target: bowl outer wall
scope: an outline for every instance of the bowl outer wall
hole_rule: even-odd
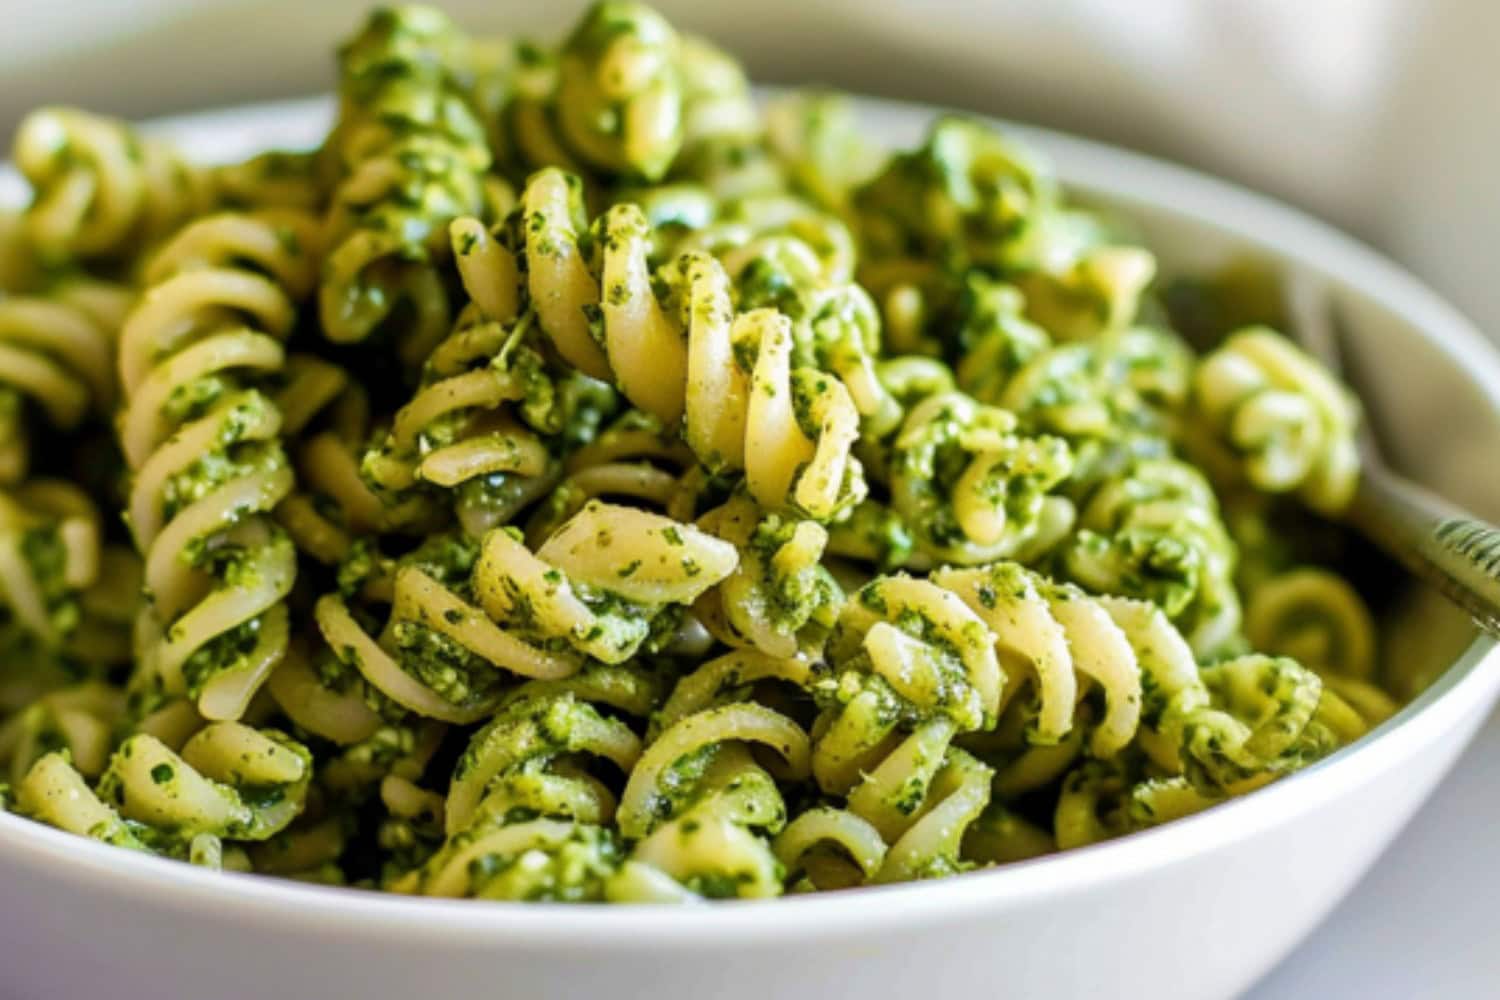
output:
[[[1477,640],[1435,685],[1369,741],[1254,795],[1154,831],[1067,855],[942,881],[762,904],[721,904],[711,908],[557,907],[412,900],[212,873],[104,847],[4,814],[0,823],[0,997],[80,997],[107,986],[113,997],[346,996],[382,1000],[435,991],[440,995],[758,997],[800,994],[898,996],[918,989],[995,996],[1217,997],[1235,995],[1292,946],[1337,902],[1432,790],[1481,722],[1500,687],[1500,658],[1489,641]],[[1064,180],[1144,205],[1157,205],[1317,270],[1425,331],[1434,351],[1466,365],[1495,422],[1500,411],[1500,360],[1463,319],[1384,258],[1306,217],[1226,184],[1132,154],[1042,130],[1016,129],[1052,156]],[[271,143],[314,142],[327,116],[326,100],[189,116],[160,126],[200,155],[230,158]],[[869,101],[861,111],[882,139],[908,142],[932,115],[929,108]],[[14,177],[0,181],[0,198],[15,194]]]

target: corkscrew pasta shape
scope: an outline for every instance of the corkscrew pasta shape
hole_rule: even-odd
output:
[[[341,113],[327,151],[339,177],[328,222],[332,243],[322,271],[318,310],[324,335],[337,343],[362,342],[384,324],[395,323],[403,328],[392,332],[403,362],[416,365],[445,333],[451,314],[437,263],[446,247],[446,224],[455,217],[480,212],[485,200],[483,176],[491,161],[485,136],[456,80],[463,72],[465,40],[442,12],[413,6],[378,10],[341,52]]]
[[[238,723],[215,723],[197,732],[177,753],[152,736],[139,733],[120,745],[92,791],[63,754],[49,754],[38,761],[18,787],[18,799],[25,809],[64,829],[120,846],[161,852],[215,868],[224,865],[224,841],[262,841],[283,829],[298,814],[311,774],[311,759],[307,749],[279,732],[257,730]]]
[[[295,548],[269,514],[292,488],[292,473],[281,441],[281,411],[254,380],[279,373],[285,364],[283,342],[295,318],[295,298],[311,291],[315,271],[313,219],[304,215],[253,216],[226,214],[208,217],[185,228],[154,259],[147,274],[149,288],[121,331],[119,365],[126,403],[120,420],[121,445],[133,474],[128,505],[130,526],[145,561],[145,584],[151,595],[140,629],[143,665],[167,693],[191,695],[207,718],[237,719],[286,650],[289,628],[285,599],[296,574]]]
[[[30,467],[31,433],[29,411],[38,411],[48,425],[62,431],[78,430],[89,416],[107,413],[114,403],[117,392],[113,374],[115,345],[110,321],[116,317],[102,314],[92,302],[60,293],[51,295],[21,295],[0,299],[0,484],[17,484],[25,478]]]
[[[1194,398],[1208,431],[1205,449],[1233,464],[1256,488],[1272,493],[1297,491],[1306,503],[1325,514],[1337,514],[1351,501],[1358,477],[1358,459],[1353,438],[1360,414],[1353,397],[1303,351],[1269,328],[1239,330],[1207,358],[1194,374]]]
[[[26,236],[37,252],[51,259],[112,257],[136,252],[141,243],[148,244],[163,237],[182,222],[211,208],[214,194],[206,172],[190,164],[166,144],[143,136],[125,122],[70,108],[44,108],[30,114],[19,126],[13,148],[13,161],[31,185],[35,196],[25,215]]]

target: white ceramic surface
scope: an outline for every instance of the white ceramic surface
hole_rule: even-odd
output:
[[[947,996],[1209,998],[1235,995],[1280,957],[1335,904],[1435,786],[1482,720],[1500,687],[1500,655],[1454,615],[1417,598],[1409,615],[1389,623],[1400,654],[1453,661],[1439,681],[1371,739],[1266,790],[1158,830],[1065,855],[943,881],[807,898],[695,908],[557,907],[412,900],[212,873],[115,850],[0,814],[0,996],[117,998],[323,996],[410,1000],[411,996],[590,997]],[[1131,212],[1170,267],[1208,265],[1236,248],[1252,248],[1327,275],[1354,323],[1360,384],[1398,463],[1491,517],[1500,511],[1500,484],[1473,474],[1500,445],[1500,359],[1464,321],[1393,264],[1305,217],[1201,176],[1075,139],[1023,130],[1053,156],[1064,179]],[[327,106],[318,102],[195,117],[168,126],[202,155],[229,157],[267,143],[299,142],[315,135]],[[871,126],[895,143],[911,139],[929,116],[923,109],[873,102],[865,106]]]

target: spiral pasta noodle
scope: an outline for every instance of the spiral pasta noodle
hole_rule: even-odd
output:
[[[1228,463],[1257,488],[1273,494],[1295,490],[1310,507],[1331,516],[1348,506],[1357,485],[1358,461],[1353,437],[1360,413],[1351,395],[1300,349],[1267,327],[1239,330],[1203,362],[1194,375],[1194,400],[1208,430],[1203,447],[1210,457]]]
[[[1142,704],[1142,681],[1138,658],[1128,638],[1109,613],[1107,602],[1043,578],[1013,563],[1002,563],[971,571],[944,569],[934,574],[933,581],[956,594],[998,634],[1013,659],[1026,663],[1038,704],[1034,738],[1041,743],[1059,743],[1070,731],[1081,689],[1097,683],[1103,691],[1106,708],[1090,738],[1089,749],[1094,756],[1110,757],[1131,742],[1139,723]]]
[[[1133,823],[1151,824],[1198,809],[1324,754],[1363,733],[1372,719],[1324,688],[1317,675],[1290,660],[1251,655],[1199,667],[1186,640],[1153,603],[1114,596],[1091,596],[1007,562],[984,568],[938,571],[932,579],[960,596],[1000,637],[998,648],[1005,662],[1023,665],[1034,692],[1035,714],[1027,729],[1027,741],[1038,746],[1008,760],[995,785],[1013,796],[1071,766],[1084,748],[1093,759],[1074,766],[1065,779],[1055,827],[1058,847],[1067,848],[1124,832]],[[1085,744],[1069,739],[1088,685],[1102,688],[1105,706]],[[1166,778],[1132,779],[1129,755],[1119,755],[1134,744]],[[1097,799],[1111,795],[1121,800],[1118,828],[1099,827]]]
[[[957,870],[962,832],[988,804],[990,769],[950,744],[956,735],[994,727],[1006,679],[995,654],[993,633],[957,596],[935,584],[904,576],[877,578],[852,595],[842,611],[828,651],[834,673],[818,685],[823,710],[813,728],[812,769],[818,786],[825,794],[844,798],[847,811],[873,828],[888,847],[875,879],[924,877]],[[854,845],[843,843],[857,860]]]
[[[377,10],[358,35],[341,48],[341,115],[330,142],[340,177],[328,222],[331,249],[324,262],[319,294],[319,314],[324,335],[336,343],[362,342],[384,324],[393,323],[399,355],[406,364],[419,364],[449,326],[449,303],[437,265],[446,246],[446,224],[454,217],[481,212],[485,198],[483,176],[491,160],[482,127],[475,121],[452,65],[465,42],[445,15],[431,8],[411,6]]]
[[[75,769],[86,778],[96,779],[107,765],[115,728],[124,714],[124,697],[119,691],[102,682],[86,681],[42,695],[0,727],[0,760],[7,768],[6,776],[12,784],[19,785],[36,762],[48,752],[65,751]]]
[[[526,520],[527,542],[539,545],[564,521],[580,511],[592,500],[603,500],[659,510],[674,518],[686,519],[696,506],[706,479],[691,450],[655,418],[634,409],[626,411],[561,461],[560,478]],[[592,428],[574,426],[574,436],[585,437]]]
[[[1050,176],[1030,153],[976,122],[950,116],[935,122],[920,148],[893,156],[878,175],[855,192],[855,203],[871,258],[910,256],[937,262],[961,271],[974,264],[999,266],[1015,255],[1016,248],[1041,215],[1036,209],[1057,197]]]
[[[520,178],[529,169],[553,167],[610,178],[659,180],[673,163],[684,142],[685,125],[701,127],[707,116],[693,116],[686,104],[684,64],[693,59],[677,32],[661,15],[643,4],[611,0],[592,5],[557,50],[527,50],[522,56],[513,82],[515,95],[501,110],[504,160]]]
[[[1015,281],[1026,297],[1027,315],[1063,340],[1082,340],[1124,330],[1137,318],[1145,290],[1157,273],[1155,255],[1141,247],[1121,244],[1087,215],[1063,210],[1042,215],[1042,224],[1031,232]]]
[[[751,93],[751,84],[733,57],[707,39],[683,33],[678,50],[677,73],[682,95],[682,134],[680,150],[670,163],[667,180],[700,184],[717,198],[731,198],[784,188],[784,168],[774,159]]]
[[[357,539],[397,525],[418,522],[428,510],[420,498],[391,510],[361,474],[362,453],[372,430],[368,394],[343,368],[306,356],[294,355],[287,359],[285,383],[276,394],[284,435],[300,438],[292,455],[296,471],[296,487],[276,508],[276,517],[301,552],[320,563],[335,566],[352,557]]]
[[[387,698],[420,715],[460,724],[482,720],[495,707],[500,671],[541,679],[566,677],[580,669],[584,655],[606,663],[623,663],[644,645],[666,644],[675,630],[675,614],[734,569],[735,549],[693,528],[647,512],[593,502],[563,524],[534,553],[505,528],[489,532],[474,556],[443,561],[412,559],[395,571],[391,612],[379,637],[370,637],[337,593],[323,596],[315,614],[325,640]]]
[[[1140,460],[1119,476],[1100,483],[1084,501],[1078,519],[1078,530],[1061,549],[1059,561],[1069,577],[1089,588],[1154,601],[1184,630],[1198,653],[1203,656],[1231,646],[1241,629],[1241,602],[1233,580],[1239,554],[1222,520],[1213,490],[1197,469],[1174,458]]]
[[[111,257],[133,250],[137,244],[161,238],[182,221],[210,208],[213,196],[206,173],[190,165],[164,144],[140,135],[127,123],[68,108],[49,108],[32,112],[19,126],[13,148],[13,161],[33,187],[34,198],[24,217],[28,242],[41,254],[52,259]]]
[[[1058,344],[1037,343],[1030,335],[1034,328],[1018,325],[1013,318],[981,333],[1008,355],[996,371],[1009,373],[998,379],[981,363],[976,370],[959,368],[960,386],[976,378],[975,389],[986,387],[989,391],[979,397],[1014,412],[1028,430],[1058,435],[1069,441],[1075,453],[1075,479],[1081,486],[1097,480],[1130,458],[1166,456],[1184,418],[1193,363],[1192,354],[1174,334],[1148,327],[1136,327],[1095,339]]]
[[[25,478],[30,467],[30,434],[27,410],[38,410],[48,424],[61,431],[77,431],[91,414],[104,414],[112,407],[117,392],[113,377],[114,347],[110,318],[91,306],[104,305],[59,293],[0,298],[0,484],[16,484]]]
[[[223,841],[264,840],[284,828],[299,811],[312,769],[307,749],[282,734],[228,722],[209,725],[192,737],[178,754],[150,735],[133,735],[115,752],[93,790],[62,754],[42,756],[17,787],[17,801],[21,809],[64,829],[116,845],[180,856],[213,868],[225,864]]]
[[[921,550],[936,561],[975,564],[1011,556],[1027,548],[1044,551],[1072,525],[1072,507],[1065,498],[1048,495],[1070,474],[1072,458],[1068,446],[1060,437],[1019,435],[1016,418],[1009,411],[980,405],[958,392],[929,396],[911,409],[893,443],[885,466],[894,510],[910,525]]]
[[[89,498],[70,484],[37,480],[11,495],[0,494],[0,598],[21,627],[50,645],[56,645],[79,625],[78,593],[96,580],[100,567],[100,523]]]
[[[392,420],[388,432],[361,460],[363,474],[385,503],[387,519],[398,525],[423,515],[425,497],[436,491],[457,491],[461,518],[472,527],[480,522],[505,523],[557,483],[561,473],[558,443],[570,448],[586,443],[615,404],[609,387],[548,361],[532,312],[520,313],[522,297],[515,258],[505,244],[474,218],[457,219],[451,230],[458,270],[471,299],[454,330],[427,357],[419,389]]]
[[[474,734],[455,769],[446,797],[431,797],[430,806],[441,811],[442,843],[423,863],[398,876],[392,886],[396,891],[485,898],[578,900],[605,898],[623,860],[620,843],[606,826],[616,815],[617,797],[605,784],[579,766],[580,756],[609,761],[621,774],[629,774],[641,754],[640,740],[622,720],[601,714],[594,702],[636,716],[646,716],[659,702],[659,689],[649,676],[623,667],[602,666],[564,680],[531,681],[516,690],[492,720]]]
[[[771,104],[765,112],[767,144],[788,173],[793,186],[805,194],[816,204],[833,211],[846,210],[854,189],[862,185],[880,166],[878,153],[861,133],[852,103],[842,95],[829,92],[791,94]]]
[[[678,38],[671,26],[655,12],[639,4],[606,2],[593,6],[561,47],[554,112],[561,137],[585,161],[601,169],[619,173],[636,173],[648,180],[658,179],[676,154],[681,140],[682,95],[677,73]]]
[[[952,278],[977,272],[1006,277],[1025,294],[1026,316],[1062,340],[1079,341],[1123,330],[1136,319],[1144,292],[1156,274],[1156,260],[1148,250],[1118,238],[1098,216],[1068,208],[1043,164],[1029,151],[1015,146],[982,125],[956,116],[935,121],[920,147],[892,158],[877,175],[854,191],[854,213],[863,230],[870,258],[864,280],[878,290],[894,317],[941,313],[960,294],[961,284]]]
[[[752,700],[719,701],[715,693],[760,679],[777,679],[804,686],[810,677],[807,665],[746,651],[709,661],[681,680],[655,719],[654,731],[621,796],[617,822],[623,835],[635,841],[622,876],[651,898],[674,884],[693,894],[714,897],[761,897],[782,892],[778,860],[769,837],[784,831],[787,810],[773,775],[788,781],[804,780],[810,775],[810,747],[807,732],[783,713]],[[747,749],[751,746],[764,747],[778,759],[769,772]]]
[[[1364,599],[1346,580],[1325,568],[1303,565],[1274,571],[1247,585],[1245,636],[1255,649],[1290,658],[1318,672],[1324,686],[1338,695],[1372,725],[1384,721],[1396,712],[1399,703],[1384,689],[1376,653],[1378,642],[1376,622]]]
[[[225,209],[252,210],[273,208],[315,212],[323,210],[330,193],[316,153],[296,151],[269,151],[240,162],[214,167],[210,175],[216,202]]]
[[[152,597],[140,631],[144,666],[167,693],[191,695],[206,718],[237,719],[285,650],[289,629],[285,599],[297,571],[292,542],[268,515],[291,489],[292,475],[281,441],[281,412],[252,379],[283,370],[283,342],[295,317],[295,299],[310,292],[316,271],[309,217],[223,215],[211,216],[184,229],[155,258],[148,273],[149,288],[121,331],[119,364],[126,404],[120,420],[122,446],[133,475],[128,507],[132,532],[145,560],[145,584]]]
[[[813,656],[820,652],[836,621],[845,596],[834,577],[821,562],[830,538],[826,529],[815,521],[767,513],[746,496],[738,495],[699,518],[698,525],[737,546],[739,562],[730,576],[694,606],[703,622],[716,638],[730,645],[754,648],[770,656],[790,657],[802,652]]]
[[[531,179],[521,197],[526,291],[536,320],[560,355],[588,376],[612,381],[628,401],[669,427],[682,420],[686,443],[709,469],[743,469],[751,495],[769,509],[792,507],[826,520],[864,495],[859,463],[850,453],[859,432],[859,414],[843,382],[815,369],[793,366],[794,336],[787,317],[764,308],[735,315],[724,268],[706,254],[683,253],[658,275],[675,290],[674,301],[659,301],[648,260],[648,225],[642,213],[632,205],[617,206],[595,223],[594,242],[602,248],[596,276],[579,248],[584,235],[579,186],[558,170],[543,170]],[[472,264],[497,273],[466,278],[466,284],[497,304],[481,307],[502,316],[513,312],[521,296],[509,286],[522,271],[516,253],[490,241]],[[596,321],[602,333],[597,343],[590,330]]]

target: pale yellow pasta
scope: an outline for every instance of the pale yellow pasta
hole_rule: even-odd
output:
[[[685,440],[711,469],[744,467],[750,494],[770,509],[793,506],[818,519],[829,519],[865,495],[859,464],[850,451],[860,432],[860,413],[843,379],[793,363],[793,328],[787,316],[765,308],[733,315],[727,275],[710,257],[689,252],[669,264],[665,282],[676,301],[660,302],[648,269],[649,230],[643,213],[631,204],[610,210],[596,224],[597,278],[579,248],[583,223],[578,183],[557,170],[544,170],[530,180],[522,197],[529,297],[538,322],[562,356],[589,376],[612,379],[629,401],[671,427],[686,414]],[[589,315],[597,315],[598,343],[592,337]]]
[[[703,515],[697,524],[738,548],[738,565],[718,587],[704,595],[695,606],[702,622],[715,637],[731,646],[750,646],[773,657],[789,657],[801,652],[816,654],[831,630],[843,601],[842,590],[821,562],[829,539],[827,530],[815,521],[791,519],[763,512],[750,498],[740,495]]]
[[[1209,481],[1197,468],[1175,458],[1147,458],[1135,462],[1119,476],[1109,478],[1090,491],[1080,506],[1076,532],[1061,549],[1061,564],[1070,578],[1088,589],[1149,600],[1161,606],[1187,636],[1197,656],[1214,657],[1233,649],[1242,623],[1242,599],[1234,583],[1239,556],[1220,513],[1220,507]]]
[[[1252,589],[1245,618],[1246,636],[1257,649],[1291,657],[1317,671],[1363,681],[1370,679],[1374,670],[1375,624],[1360,595],[1343,578],[1325,570],[1302,568],[1272,577]]]
[[[365,473],[377,487],[398,497],[423,481],[450,488],[482,474],[509,473],[535,480],[551,472],[549,456],[536,434],[506,413],[502,405],[525,399],[526,383],[514,373],[490,365],[471,370],[465,366],[472,357],[488,357],[516,333],[494,323],[463,329],[439,346],[427,364],[432,381],[417,392],[410,402],[395,414],[389,432],[379,449],[368,454],[364,461]],[[450,442],[433,445],[427,431],[439,421],[473,415]],[[408,503],[409,517],[420,514],[421,508]]]
[[[296,151],[269,151],[238,163],[216,165],[209,172],[209,178],[215,193],[215,200],[227,207],[241,209],[283,208],[307,211],[321,211],[328,196],[326,179],[319,170],[319,160],[315,153]]]
[[[1073,526],[1073,504],[1065,498],[1048,494],[1071,473],[1072,453],[1061,438],[1021,434],[1016,418],[1006,410],[984,406],[956,391],[929,395],[908,412],[891,446],[885,469],[894,508],[914,533],[922,550],[935,559],[961,564],[975,564],[1050,550]]]
[[[117,812],[102,802],[63,754],[49,753],[38,760],[17,787],[17,804],[28,814],[57,828],[119,846],[140,849],[142,846]]]
[[[309,658],[305,643],[293,641],[280,664],[267,680],[266,689],[284,713],[303,730],[342,745],[357,744],[372,737],[380,726],[380,717],[366,703],[356,690],[332,691],[320,681]]]
[[[36,763],[19,786],[24,807],[65,829],[108,842],[184,855],[198,863],[223,863],[217,839],[263,840],[282,830],[300,811],[312,770],[311,757],[303,747],[278,733],[258,730],[236,723],[214,723],[197,732],[177,754],[151,735],[139,734],[128,738],[112,756],[94,792],[83,785],[77,771],[59,754],[49,754]]]
[[[1005,864],[1039,857],[1055,852],[1057,848],[1055,840],[1050,833],[1012,812],[1000,803],[994,801],[968,829],[963,846],[964,857],[995,864]]]
[[[772,774],[755,759],[742,739],[761,740],[780,728],[791,742],[776,749],[792,756],[784,758],[785,778],[795,778],[801,771],[805,743],[799,743],[788,720],[763,706],[742,702],[688,716],[657,736],[651,745],[663,757],[702,737],[711,740],[669,766],[673,779],[650,800],[651,824],[622,867],[622,873],[644,868],[672,880],[692,896],[756,898],[779,893],[781,874],[770,837],[782,829],[787,811]],[[631,787],[628,783],[621,809],[634,807]],[[717,735],[736,742],[712,742],[713,730],[723,730]]]
[[[212,197],[206,175],[156,140],[141,137],[127,123],[68,108],[47,108],[31,113],[18,128],[13,150],[14,162],[34,188],[34,198],[24,220],[30,242],[41,254],[53,258],[109,256],[136,251],[140,243],[163,237],[181,221],[208,208]]]
[[[711,814],[683,821],[666,824],[641,840],[632,853],[630,863],[649,866],[688,888],[696,885],[701,891],[713,887],[712,894],[723,895],[718,886],[725,882],[734,885],[734,896],[741,898],[763,898],[779,895],[781,891],[781,870],[774,855],[760,838],[743,826],[724,817]]]
[[[1353,436],[1361,415],[1353,396],[1298,347],[1268,328],[1258,327],[1238,331],[1202,362],[1194,376],[1194,400],[1206,424],[1202,442],[1211,460],[1218,451],[1257,488],[1272,493],[1296,491],[1312,508],[1331,516],[1343,510],[1352,499],[1358,480],[1358,461]]]
[[[123,693],[110,686],[94,680],[55,691],[41,697],[0,726],[0,762],[7,764],[9,780],[19,786],[33,764],[50,748],[66,747],[72,765],[86,778],[97,778],[107,763],[113,742],[113,730],[123,715],[125,705]]]
[[[824,697],[826,707],[813,728],[813,774],[824,793],[846,797],[849,811],[871,824],[891,848],[877,878],[937,874],[956,865],[963,830],[989,802],[990,769],[949,746],[956,734],[993,727],[1006,680],[994,653],[995,636],[957,596],[931,583],[906,577],[883,577],[863,586],[845,605],[827,651],[837,670]]]
[[[170,694],[190,693],[209,718],[236,719],[284,652],[289,631],[284,601],[297,570],[291,542],[267,516],[292,487],[292,474],[280,442],[281,413],[272,401],[245,381],[242,373],[275,374],[285,362],[281,345],[294,319],[294,293],[310,293],[315,264],[311,219],[274,213],[255,216],[211,216],[186,228],[159,253],[146,273],[150,286],[121,331],[119,365],[127,403],[120,420],[122,446],[134,475],[129,503],[131,529],[146,562],[146,584],[153,596],[138,633],[144,668]],[[238,315],[252,316],[259,329],[240,323]],[[179,400],[196,395],[204,402],[184,406]],[[186,550],[199,553],[194,563],[181,558]],[[247,628],[249,647],[235,649]]]
[[[846,810],[823,806],[811,808],[799,814],[774,840],[773,847],[778,858],[793,880],[805,872],[816,888],[832,888],[872,880],[881,869],[887,852],[887,846],[879,831],[866,820]],[[852,864],[854,871],[846,870]]]
[[[844,607],[828,653],[835,662],[863,648],[873,667],[896,691],[920,705],[942,708],[966,728],[979,728],[998,714],[1006,678],[993,649],[995,638],[983,621],[954,593],[936,583],[899,575],[879,578],[863,587]],[[931,633],[931,637],[908,634],[916,627]]]
[[[696,529],[644,511],[601,503],[591,503],[544,542],[537,554],[540,559],[561,570],[570,579],[642,604],[688,604],[732,571],[738,559],[733,547]],[[635,571],[621,572],[634,564]]]
[[[528,291],[540,325],[565,360],[590,377],[608,378],[610,371],[604,352],[592,339],[586,318],[588,310],[600,302],[600,288],[584,260],[578,242],[586,227],[580,181],[575,177],[556,169],[544,169],[530,179],[521,197],[522,219],[527,238],[525,248]]]
[[[41,411],[49,424],[63,431],[75,430],[91,412],[108,412],[117,393],[113,375],[114,357],[113,328],[92,302],[71,301],[60,291],[48,296],[20,296],[0,298],[0,484],[15,484],[26,477],[30,463],[30,442],[23,409],[28,404]]]
[[[337,863],[347,847],[346,825],[336,816],[315,823],[294,825],[266,841],[250,844],[247,852],[248,870],[305,881],[322,882],[328,884],[344,884]]]
[[[728,742],[753,742],[762,744],[783,758],[787,778],[805,777],[809,769],[809,747],[806,733],[791,720],[766,707],[751,703],[732,703],[705,709],[682,718],[666,729],[649,744],[637,765],[632,770],[620,803],[619,824],[625,836],[640,837],[655,826],[653,821],[668,804],[662,784],[665,771],[684,758],[705,748]]]
[[[443,812],[444,842],[428,861],[390,883],[394,891],[494,898],[574,898],[568,893],[603,895],[605,882],[616,874],[619,853],[600,826],[615,815],[615,797],[604,784],[577,765],[581,754],[607,760],[627,774],[640,754],[639,740],[622,721],[604,716],[574,694],[576,689],[640,710],[627,670],[605,667],[602,673],[565,682],[530,682],[509,699],[493,720],[474,735],[456,768],[445,802],[388,778],[382,795],[402,795],[408,802],[404,810],[439,808]]]
[[[491,161],[484,133],[446,61],[464,57],[465,41],[445,14],[429,7],[378,9],[340,50],[340,113],[328,145],[337,177],[326,222],[330,249],[322,264],[318,302],[322,334],[335,343],[362,342],[383,327],[392,328],[401,362],[417,365],[446,333],[451,314],[439,267],[447,250],[447,225],[453,218],[482,212],[485,199],[483,176]]]
[[[97,510],[84,492],[72,484],[55,480],[36,479],[11,492],[0,491],[0,606],[8,610],[18,626],[48,646],[57,648],[73,638],[83,618],[78,605],[81,593],[97,581],[102,561],[101,542],[102,527]]]
[[[445,807],[445,826],[451,836],[469,825],[492,783],[509,772],[558,755],[585,753],[610,759],[625,773],[631,773],[641,752],[638,739],[622,722],[600,716],[591,706],[565,695],[557,698],[512,703],[502,714],[476,734],[454,772]]]
[[[492,692],[482,689],[459,701],[441,695],[401,668],[400,655],[392,650],[388,632],[380,640],[369,635],[350,612],[344,601],[335,594],[328,594],[319,599],[314,612],[317,624],[323,638],[340,659],[356,668],[365,681],[387,698],[417,715],[458,724],[470,724],[484,718],[495,707],[496,699]],[[441,586],[417,576],[408,576],[407,584],[421,587],[421,597],[440,590]]]
[[[776,679],[801,687],[809,686],[813,677],[813,665],[804,659],[794,657],[776,658],[755,650],[738,650],[712,659],[679,680],[666,701],[653,716],[652,732],[658,732],[713,705],[719,695],[766,679]]]
[[[1154,255],[1140,247],[1105,245],[1085,247],[1075,256],[1049,254],[1039,269],[1021,274],[1016,282],[1026,297],[1027,316],[1063,340],[1079,340],[1122,329],[1136,319],[1142,295],[1158,270]]]
[[[294,455],[297,486],[276,508],[276,519],[292,537],[299,551],[323,564],[334,565],[349,556],[355,539],[395,525],[419,523],[429,509],[421,496],[393,507],[385,504],[361,475],[361,453],[370,431],[368,394],[339,367],[292,355],[285,366],[294,375],[276,399],[283,416],[282,429],[290,435],[302,431],[302,440]],[[308,428],[321,413],[320,426]]]
[[[696,486],[703,474],[691,450],[656,420],[637,410],[629,411],[562,462],[561,478],[526,522],[526,544],[539,547],[560,525],[595,500],[618,502],[659,510],[676,520],[689,520],[696,501]]]
[[[933,776],[921,815],[894,840],[876,877],[876,881],[891,882],[944,875],[957,869],[965,832],[989,803],[993,770],[963,751],[955,749],[948,753],[943,767]]]
[[[675,155],[681,141],[682,96],[676,79],[679,39],[673,28],[658,13],[642,5],[629,3],[599,4],[585,14],[561,48],[554,111],[562,140],[585,161],[601,170],[658,179]]]
[[[1055,811],[1054,828],[1058,849],[1065,850],[1095,844],[1128,831],[1128,815],[1127,806],[1129,786],[1123,774],[1111,769],[1105,763],[1095,761],[1087,764],[1070,773],[1063,783]]]

